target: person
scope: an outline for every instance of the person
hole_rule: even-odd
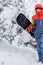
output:
[[[37,46],[38,55],[39,59],[39,63],[41,61],[43,64],[43,8],[41,4],[36,4],[35,7],[35,15],[32,16],[32,26],[29,31],[31,31],[32,27],[33,28],[33,30],[35,25],[34,36],[36,40]],[[27,31],[29,28],[28,26]]]
[[[34,32],[34,36],[36,40],[37,44],[37,48],[39,59],[39,63],[41,61],[43,64],[43,8],[41,4],[36,4],[35,6],[35,10],[36,14],[32,16],[32,21],[33,27],[35,23],[36,27],[36,30]]]

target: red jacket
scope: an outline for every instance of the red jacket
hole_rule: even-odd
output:
[[[43,19],[43,11],[39,13],[37,13],[34,15],[32,17],[33,20],[38,19]]]

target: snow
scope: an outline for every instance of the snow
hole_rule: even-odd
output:
[[[17,11],[16,7],[12,7],[14,8],[10,7],[11,8],[6,7],[5,7],[1,15],[3,18],[8,19],[12,19],[15,15],[17,12]],[[9,15],[10,15],[10,16],[9,17]],[[13,16],[12,17],[12,15],[13,15]]]
[[[42,64],[38,62],[38,58],[36,50],[30,46],[28,48],[26,47],[19,47],[21,48],[10,46],[5,40],[1,40],[3,41],[0,41],[0,65],[35,65],[33,64],[37,65],[41,65]]]
[[[37,50],[32,47],[33,46],[28,45],[28,46],[27,48],[24,44],[25,42],[29,42],[30,40],[34,41],[34,39],[24,30],[19,26],[17,25],[16,18],[17,17],[19,13],[24,13],[22,14],[26,15],[26,16],[31,22],[31,17],[34,13],[34,5],[37,3],[42,3],[43,5],[43,0],[0,0],[0,65],[42,65],[42,63],[39,63],[38,60]],[[21,34],[20,31],[17,31],[20,29],[21,30]],[[14,21],[14,24],[11,22]]]

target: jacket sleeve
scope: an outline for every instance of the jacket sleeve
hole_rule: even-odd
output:
[[[33,26],[31,32],[33,32],[33,34],[36,29],[36,25],[33,19],[32,20],[32,24]]]
[[[34,27],[34,20],[32,18],[32,24]]]

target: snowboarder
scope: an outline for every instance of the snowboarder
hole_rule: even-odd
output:
[[[37,44],[37,48],[39,59],[39,63],[41,61],[43,64],[43,8],[41,4],[36,4],[35,7],[35,15],[32,16],[32,22],[33,26],[36,25],[36,30],[34,32],[34,36],[36,40]]]
[[[34,33],[35,40],[36,39],[37,44],[37,48],[39,59],[39,63],[41,61],[43,64],[43,8],[41,4],[36,4],[35,7],[35,15],[32,16],[32,23],[30,24],[26,23],[29,22],[24,16],[22,17],[23,16],[18,16],[17,19],[18,24],[25,29],[26,27],[26,31],[30,33],[30,31],[33,32],[32,37]],[[25,19],[24,20],[24,18],[25,18]],[[24,25],[24,23],[25,23],[25,24]],[[21,24],[22,24],[22,25],[21,26]],[[28,24],[28,25],[27,26],[27,24]],[[26,26],[25,27],[25,25],[26,25]]]

